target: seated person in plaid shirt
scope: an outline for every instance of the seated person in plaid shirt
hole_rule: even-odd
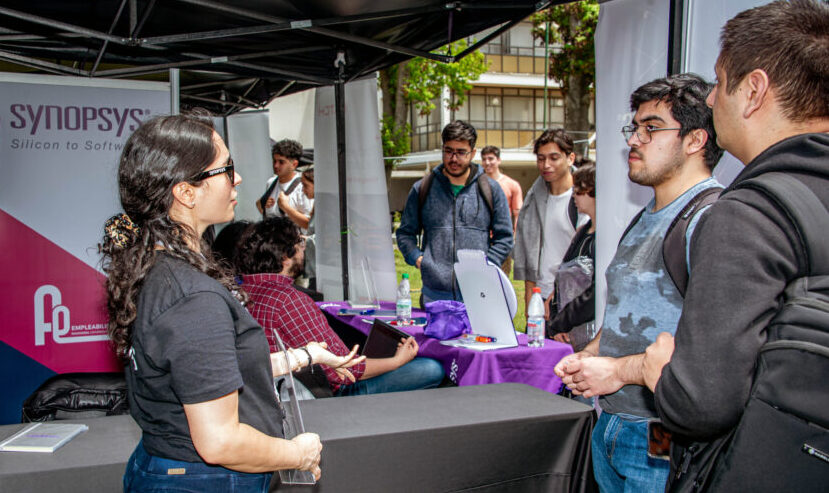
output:
[[[302,272],[304,259],[304,241],[295,225],[289,219],[274,217],[255,224],[241,239],[234,260],[237,272],[242,275],[242,285],[249,296],[248,310],[265,330],[272,352],[278,351],[272,331],[277,332],[287,347],[297,348],[314,341],[324,341],[329,351],[336,355],[347,355],[349,350],[328,324],[324,316],[310,297],[294,288],[293,281]],[[334,396],[371,394],[438,387],[445,375],[440,363],[433,359],[417,357],[418,345],[413,337],[401,341],[395,356],[388,358],[369,358],[349,369],[356,381],[352,382],[328,367],[323,367]]]

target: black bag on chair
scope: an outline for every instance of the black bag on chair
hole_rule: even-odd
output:
[[[50,378],[25,400],[23,404],[21,422],[25,422],[91,418],[114,415],[125,414],[129,412],[126,381],[123,373],[71,373],[56,375]]]

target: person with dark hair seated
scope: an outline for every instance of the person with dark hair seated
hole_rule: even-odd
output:
[[[349,354],[349,350],[328,324],[323,314],[310,298],[293,287],[294,279],[302,272],[304,256],[304,242],[297,227],[290,219],[275,217],[255,224],[243,243],[239,247],[234,262],[237,272],[242,274],[242,286],[249,296],[248,310],[265,329],[271,351],[277,350],[273,333],[275,331],[288,347],[300,347],[311,341],[324,341],[331,353],[339,355]],[[395,356],[388,358],[367,358],[364,362],[351,367],[350,372],[357,381],[353,383],[325,366],[325,373],[334,396],[370,394],[438,387],[445,374],[440,363],[433,359],[416,357],[419,347],[413,337],[401,341]]]
[[[221,263],[227,267],[232,268],[232,261],[239,241],[247,229],[252,226],[252,222],[245,220],[234,221],[226,225],[216,236],[212,243],[211,247],[215,260]]]

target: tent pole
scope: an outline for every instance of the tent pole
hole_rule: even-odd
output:
[[[334,85],[335,101],[335,115],[338,173],[340,218],[340,233],[343,299],[348,301],[349,297],[348,230],[346,163],[345,114],[345,79],[344,75],[345,63],[344,52],[339,50],[335,65],[339,70],[339,76]]]
[[[683,55],[686,26],[686,6],[684,0],[671,0],[670,4],[669,19],[669,30],[668,59],[667,74],[670,75],[678,74],[684,71],[685,61]]]
[[[179,69],[174,68],[169,70],[170,94],[170,102],[171,106],[170,113],[176,115],[180,113],[180,76]]]

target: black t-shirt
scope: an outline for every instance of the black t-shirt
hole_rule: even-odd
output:
[[[194,404],[219,398],[239,389],[239,420],[268,435],[282,437],[281,415],[273,388],[268,343],[261,327],[224,286],[181,260],[159,252],[156,261],[147,276],[138,298],[137,313],[132,335],[132,355],[125,372],[128,385],[131,414],[143,431],[143,443],[149,454],[193,463],[202,461],[194,448],[182,404]]]

